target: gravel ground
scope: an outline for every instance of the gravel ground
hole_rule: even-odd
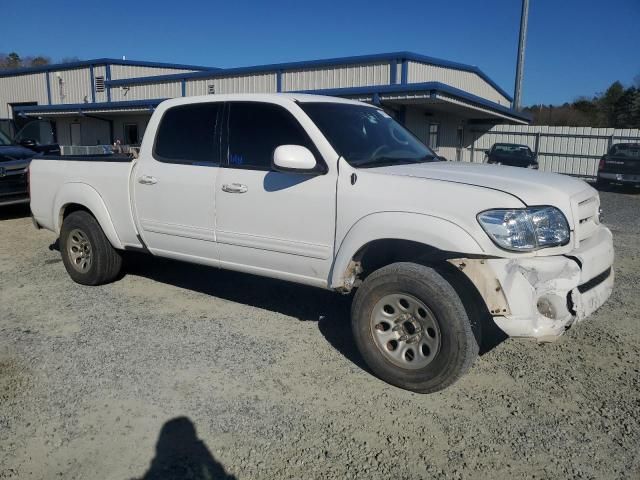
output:
[[[640,193],[602,192],[605,220],[615,233],[617,284],[610,301],[588,321],[569,331],[558,343],[541,345],[525,340],[507,339],[478,359],[469,374],[446,391],[428,396],[413,394],[387,385],[369,374],[355,351],[348,324],[349,298],[287,283],[160,260],[140,259],[126,276],[114,284],[93,288],[76,285],[67,277],[58,252],[46,248],[56,240],[51,232],[33,230],[25,209],[4,209],[0,216],[0,478],[124,479],[137,478],[410,478],[640,478],[640,373],[640,298]]]

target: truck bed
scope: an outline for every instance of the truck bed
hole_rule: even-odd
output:
[[[41,226],[59,232],[62,220],[62,213],[71,204],[87,205],[87,198],[92,198],[96,208],[112,222],[117,238],[116,245],[123,247],[141,247],[131,209],[130,180],[136,161],[127,155],[109,155],[71,156],[47,155],[33,160],[30,167],[31,189],[31,211],[36,222]],[[92,212],[97,217],[99,212]]]

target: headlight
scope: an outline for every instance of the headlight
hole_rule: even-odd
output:
[[[499,209],[486,211],[479,214],[477,218],[482,227],[492,240],[501,248],[513,251],[531,251],[543,248],[564,245],[568,243],[570,236],[570,232],[567,220],[561,211],[554,207],[546,206],[532,207],[524,209]]]

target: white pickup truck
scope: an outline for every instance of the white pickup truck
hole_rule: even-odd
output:
[[[447,387],[469,369],[477,355],[482,334],[479,314],[485,313],[508,335],[550,341],[603,305],[614,287],[612,233],[600,223],[599,193],[581,180],[519,168],[437,161],[435,154],[380,108],[358,102],[322,96],[287,94],[184,97],[162,102],[151,117],[137,160],[120,157],[48,157],[33,160],[30,167],[31,209],[35,225],[58,233],[63,262],[73,281],[93,286],[117,279],[125,250],[141,250],[160,256],[282,279],[346,293],[353,291],[352,326],[356,344],[371,371],[389,383],[418,392],[433,392]]]

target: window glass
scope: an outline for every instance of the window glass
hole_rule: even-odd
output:
[[[161,119],[156,138],[154,156],[157,160],[170,163],[219,163],[219,150],[216,136],[218,119],[222,116],[217,114],[221,109],[223,104],[219,102],[177,106],[166,111]]]
[[[281,145],[300,145],[309,148],[314,154],[318,158],[309,138],[293,116],[283,108],[272,104],[252,102],[235,102],[230,104],[229,120],[228,161],[230,167],[264,170],[270,170],[274,150]]]
[[[627,157],[631,159],[635,159],[640,160],[640,144],[616,144],[611,147],[609,154],[613,156],[620,156]]]
[[[439,146],[438,144],[439,136],[439,124],[434,123],[430,124],[429,123],[428,144],[429,148],[433,150],[437,150]]]
[[[360,168],[372,168],[393,165],[433,161],[435,155],[412,134],[383,111],[374,107],[345,103],[321,102],[300,102],[300,106],[319,128],[338,154],[353,166]]]

